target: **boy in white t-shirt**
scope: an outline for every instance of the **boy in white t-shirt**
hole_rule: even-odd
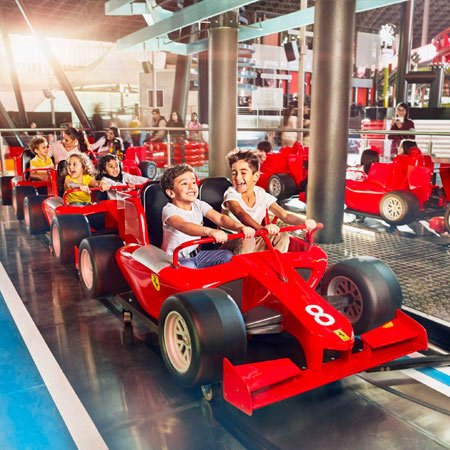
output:
[[[256,185],[260,175],[259,168],[259,159],[256,152],[249,150],[234,150],[227,155],[227,161],[231,169],[232,186],[225,191],[222,206],[223,212],[230,213],[243,224],[256,229],[267,229],[272,245],[281,252],[287,252],[289,244],[289,237],[287,233],[279,233],[279,227],[274,224],[262,225],[268,210],[286,224],[295,225],[305,223],[307,229],[313,229],[317,226],[314,220],[308,219],[304,222],[301,218],[288,212],[276,203],[276,198],[268,193],[262,188]],[[243,248],[242,243],[236,240],[228,242],[222,247],[232,250],[234,254],[265,250],[266,246],[262,237],[256,237],[254,249]]]
[[[191,165],[183,164],[165,170],[160,182],[163,190],[171,201],[162,210],[163,236],[162,249],[171,255],[176,247],[185,242],[205,236],[212,236],[217,243],[223,243],[227,241],[227,234],[222,230],[207,227],[203,225],[203,217],[207,218],[217,225],[231,230],[244,233],[246,239],[253,237],[255,232],[253,228],[242,225],[231,218],[214,210],[210,205],[197,199],[199,191],[196,178]],[[198,246],[190,246],[180,251],[179,261],[181,265],[193,268],[201,268],[224,263],[229,261],[234,254],[227,250],[199,250]]]

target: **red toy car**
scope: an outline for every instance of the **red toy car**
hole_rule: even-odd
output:
[[[449,190],[445,185],[443,189],[432,183],[433,163],[428,155],[422,155],[419,149],[411,149],[409,155],[399,155],[390,163],[374,163],[370,168],[368,175],[359,180],[346,180],[345,201],[348,212],[361,213],[370,215],[381,216],[388,224],[399,225],[409,223],[420,218],[430,217],[444,211],[449,200],[446,194]]]
[[[222,381],[224,398],[248,415],[257,409],[426,347],[427,337],[424,329],[400,310],[402,295],[400,286],[392,271],[382,262],[374,258],[356,258],[336,264],[327,270],[327,257],[324,251],[312,243],[312,233],[306,233],[305,239],[291,237],[290,251],[282,255],[268,243],[268,251],[234,256],[229,263],[202,269],[192,269],[178,265],[178,252],[184,246],[212,241],[210,237],[182,244],[171,258],[159,248],[162,240],[161,210],[168,200],[158,184],[149,184],[143,191],[142,202],[137,198],[125,199],[124,227],[119,235],[106,235],[85,238],[80,244],[78,265],[82,287],[92,297],[111,295],[132,289],[122,297],[126,305],[135,298],[144,312],[147,321],[158,325],[161,353],[168,371],[184,386],[208,385]],[[300,366],[289,358],[273,359],[257,362],[246,359],[248,336],[273,333],[290,333],[298,343],[298,348],[305,358]],[[283,228],[284,232],[304,228],[297,226]],[[340,312],[331,305],[331,300],[340,303]],[[320,282],[324,298],[316,291]],[[265,230],[256,232],[264,237]],[[243,235],[232,235],[231,240]]]
[[[293,147],[282,147],[278,153],[268,153],[266,159],[261,165],[261,175],[257,183],[260,186],[278,199],[283,199],[288,198],[295,194],[305,190],[308,171],[308,148],[301,145],[300,142],[295,142]]]

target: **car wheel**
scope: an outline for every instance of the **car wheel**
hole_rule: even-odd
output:
[[[42,203],[48,197],[45,195],[37,195],[35,196],[27,196],[24,201],[24,217],[25,225],[29,234],[38,234],[43,233],[49,230],[49,226],[45,218],[42,208]]]
[[[78,263],[80,280],[84,291],[92,298],[97,298],[103,296],[112,295],[129,290],[129,288],[120,270],[115,257],[116,251],[124,245],[120,237],[116,235],[105,235],[103,236],[88,237],[82,240],[79,248]]]
[[[371,257],[359,257],[340,262],[330,267],[325,273],[321,285],[321,293],[325,296],[340,296],[347,300],[338,310],[352,323],[355,334],[361,334],[386,323],[394,318],[396,310],[402,306],[402,291],[399,283],[393,271],[381,260]]]
[[[141,161],[139,164],[139,169],[141,170],[142,176],[143,176],[151,180],[155,180],[157,173],[157,168],[156,164],[150,161]]]
[[[24,201],[27,196],[33,196],[38,195],[37,190],[32,186],[14,186],[12,189],[12,204],[15,215],[18,220],[24,220]]]
[[[90,236],[91,233],[89,223],[86,217],[80,214],[69,214],[56,216],[52,220],[50,227],[50,244],[53,255],[59,263],[65,264],[70,262],[74,262],[74,247],[79,245],[83,238]]]
[[[447,207],[445,211],[444,220],[445,231],[446,230],[449,234],[450,232],[450,205],[448,206]]]
[[[288,174],[277,174],[271,176],[268,181],[268,192],[272,195],[278,199],[283,199],[288,198],[295,194],[296,190],[296,184],[293,178]]]
[[[12,192],[11,184],[12,176],[2,176],[1,179],[1,183],[0,185],[1,189],[2,205],[11,205],[12,203],[11,190]]]
[[[412,193],[405,191],[393,191],[385,194],[382,198],[380,204],[380,215],[386,222],[392,225],[400,225],[409,223],[415,220],[419,214],[419,204],[417,198]]]
[[[169,297],[162,306],[159,318],[159,338],[161,351],[164,362],[171,375],[181,384],[189,387],[217,382],[222,379],[222,370],[223,358],[228,358],[233,363],[239,363],[245,358],[247,347],[247,341],[244,321],[239,308],[230,296],[220,289],[206,289],[185,292]]]

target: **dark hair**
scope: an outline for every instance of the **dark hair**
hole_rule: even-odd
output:
[[[35,152],[39,145],[43,143],[47,143],[47,141],[44,137],[40,136],[37,136],[32,138],[29,144],[29,148],[35,153]]]
[[[195,173],[193,169],[190,165],[186,164],[181,164],[165,170],[160,180],[161,186],[164,192],[168,189],[174,189],[174,181],[178,176],[182,175],[187,172]]]
[[[409,107],[407,103],[403,102],[396,104],[396,110],[400,107],[404,108],[406,112],[405,117],[405,119],[409,119]]]
[[[76,130],[77,132],[77,138],[79,151],[83,153],[87,153],[89,149],[87,144],[86,141],[87,137],[86,139],[85,132],[82,130]]]
[[[400,146],[402,147],[403,151],[404,154],[408,155],[411,148],[413,148],[417,147],[417,145],[416,141],[406,139],[402,141],[401,140]]]
[[[113,131],[115,138],[119,138],[120,136],[120,132],[118,128],[119,127],[114,126],[110,126],[108,129],[112,131]]]
[[[270,153],[272,150],[272,145],[269,141],[265,140],[260,142],[257,145],[257,149],[265,152],[266,153]]]
[[[122,166],[119,160],[116,156],[112,154],[107,155],[103,156],[99,159],[97,166],[97,174],[96,179],[101,180],[104,176],[114,181],[122,182],[123,180]],[[119,170],[119,174],[117,177],[113,177],[108,174],[106,170],[106,166],[108,162],[114,160],[118,161]]]
[[[374,150],[371,149],[367,149],[362,152],[361,157],[360,165],[363,167],[363,170],[367,175],[371,166],[374,162],[378,162],[380,161],[380,157],[378,152]]]
[[[63,134],[65,134],[69,136],[73,139],[78,139],[78,130],[73,127],[69,127],[63,130]]]
[[[295,109],[295,105],[291,103],[290,103],[288,108],[285,111],[283,116],[283,120],[282,122],[284,128],[288,123],[290,117],[293,113]]]
[[[250,150],[243,150],[235,149],[227,154],[226,157],[227,162],[231,169],[233,164],[240,160],[243,160],[247,162],[253,173],[259,172],[260,160],[255,152]]]
[[[151,113],[155,113],[159,115],[160,115],[160,110],[158,108],[154,108],[151,112]]]

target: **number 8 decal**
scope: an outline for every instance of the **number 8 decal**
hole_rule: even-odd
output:
[[[315,321],[319,324],[325,326],[334,325],[335,321],[334,317],[327,313],[324,313],[324,311],[322,307],[318,305],[308,305],[305,309],[307,313],[313,316]]]

